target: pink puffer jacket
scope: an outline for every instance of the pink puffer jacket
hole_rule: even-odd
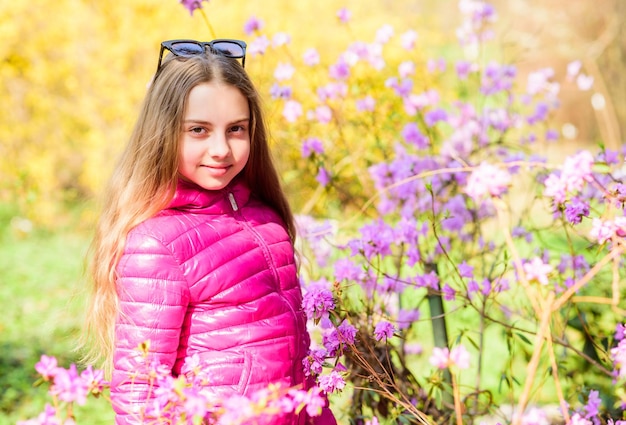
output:
[[[116,412],[116,424],[142,423],[138,413],[155,391],[145,380],[132,377],[138,366],[130,359],[140,343],[150,340],[150,352],[176,376],[192,358],[208,365],[209,392],[216,396],[238,393],[247,395],[272,383],[306,386],[302,363],[310,342],[306,327],[306,318],[301,306],[302,296],[298,280],[292,244],[278,215],[253,197],[242,182],[234,182],[222,191],[206,191],[190,183],[180,182],[169,208],[133,229],[128,235],[124,253],[117,267],[120,311],[115,330],[114,367],[110,395]],[[319,424],[337,423],[327,407],[322,417],[314,421]],[[283,424],[304,424],[308,420],[302,415],[284,419]]]

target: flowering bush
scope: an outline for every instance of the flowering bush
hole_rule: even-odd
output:
[[[299,218],[305,294],[304,306],[318,339],[305,363],[327,391],[349,389],[351,397],[346,416],[356,421],[371,417],[408,422],[465,422],[497,411],[499,402],[516,403],[516,414],[502,421],[527,422],[538,412],[528,408],[530,403],[559,402],[561,418],[568,422],[603,421],[622,414],[623,385],[613,385],[623,362],[614,332],[624,311],[620,308],[624,225],[623,150],[581,150],[567,157],[547,158],[539,155],[542,147],[562,140],[552,121],[562,83],[590,91],[593,82],[575,60],[569,65],[561,83],[551,68],[530,71],[523,81],[515,65],[496,61],[493,26],[498,14],[488,2],[473,0],[459,1],[462,21],[456,33],[460,46],[448,58],[420,58],[416,50],[418,34],[410,29],[397,36],[394,27],[383,25],[371,42],[355,41],[327,64],[316,49],[306,50],[296,65],[297,54],[282,56],[290,39],[284,34],[264,34],[262,21],[255,17],[248,25],[251,55],[279,56],[269,91],[273,109],[283,110],[278,137],[282,145],[299,134],[301,156],[310,164],[290,174],[292,183],[307,194],[307,185],[315,187]],[[349,22],[349,11],[338,11],[340,25]]]

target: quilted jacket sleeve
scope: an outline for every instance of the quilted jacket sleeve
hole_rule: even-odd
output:
[[[119,299],[119,314],[116,322],[113,372],[111,387],[111,399],[116,415],[116,425],[142,423],[142,412],[148,400],[154,398],[155,386],[149,383],[141,366],[142,361],[137,361],[138,346],[149,340],[149,360],[154,360],[171,370],[176,360],[182,326],[189,301],[188,285],[175,258],[165,245],[153,237],[135,232],[131,232],[128,237],[124,253],[117,267],[118,276],[117,287]]]

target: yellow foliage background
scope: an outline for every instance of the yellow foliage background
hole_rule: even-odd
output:
[[[3,1],[0,5],[0,203],[14,206],[15,213],[45,227],[71,224],[72,216],[65,214],[69,207],[88,201],[99,192],[128,136],[140,102],[156,65],[160,41],[181,38],[210,39],[211,35],[205,22],[197,12],[192,16],[175,0],[61,0]],[[578,123],[578,144],[602,142],[621,147],[626,129],[626,78],[623,71],[626,64],[625,2],[618,0],[565,2],[558,0],[500,0],[492,2],[499,13],[500,45],[506,48],[506,59],[518,63],[522,71],[547,66],[564,69],[566,62],[582,58],[587,71],[596,77],[596,89],[606,96],[608,108],[595,112],[580,94],[566,92],[560,121]],[[454,28],[458,21],[457,0],[372,0],[368,1],[310,0],[215,0],[202,3],[217,36],[250,39],[243,32],[243,25],[253,15],[265,22],[264,33],[286,32],[292,36],[292,43],[280,58],[247,58],[247,68],[266,98],[276,61],[291,59],[298,62],[306,48],[316,47],[327,61],[332,61],[352,40],[372,41],[376,30],[386,23],[397,27],[397,34],[413,28],[419,33],[420,55],[438,57],[445,46],[454,43]],[[299,138],[309,129],[292,129],[280,122],[279,112],[268,103],[268,112],[279,158],[287,159],[288,168],[298,161]],[[342,28],[337,24],[336,11],[346,6],[353,14],[349,28]],[[306,197],[297,186],[292,194],[297,209],[306,203]],[[81,218],[88,224],[92,217],[88,213]]]

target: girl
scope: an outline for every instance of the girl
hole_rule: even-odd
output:
[[[205,390],[215,397],[251,393],[272,383],[307,388],[301,360],[307,355],[309,340],[294,256],[295,227],[293,217],[272,162],[258,94],[243,68],[246,43],[230,39],[208,42],[178,40],[162,43],[159,65],[128,144],[114,172],[105,194],[106,203],[94,237],[91,270],[95,285],[86,327],[97,338],[90,357],[102,353],[112,366],[111,397],[118,424],[141,423],[143,410],[157,388],[138,373],[131,359],[139,345],[149,340],[149,355],[175,377],[199,360],[206,368],[209,380]],[[314,423],[331,424],[337,423],[327,407]],[[304,424],[308,419],[303,415],[282,418],[284,424]],[[162,61],[165,49],[171,53]]]

